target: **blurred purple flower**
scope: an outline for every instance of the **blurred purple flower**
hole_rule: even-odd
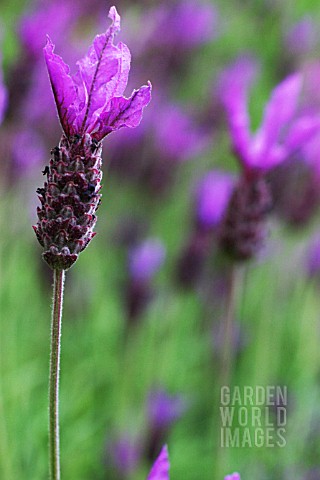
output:
[[[206,2],[194,2],[190,0],[184,0],[160,5],[155,9],[146,13],[153,27],[150,33],[150,41],[157,47],[162,46],[177,49],[185,49],[192,48],[209,41],[217,34],[218,22],[218,15],[216,9],[212,3]]]
[[[32,129],[25,129],[16,131],[12,140],[12,157],[14,164],[18,171],[24,174],[32,171],[32,167],[36,167],[42,164],[47,155],[46,150],[41,137]]]
[[[316,135],[308,142],[302,148],[300,157],[312,171],[315,178],[320,182],[320,164],[319,160],[320,142],[320,129],[318,135]]]
[[[239,473],[234,473],[229,475],[228,475],[223,479],[226,480],[241,480],[240,475]]]
[[[308,54],[316,45],[319,38],[319,33],[317,25],[310,15],[306,15],[291,27],[288,31],[285,37],[285,45],[288,51],[294,56]]]
[[[309,114],[318,114],[320,107],[320,93],[319,89],[320,73],[320,62],[314,60],[307,63],[304,67],[304,78],[303,101],[303,107],[305,112]]]
[[[7,90],[4,84],[2,70],[0,65],[0,123],[2,122],[4,117],[7,106],[8,99]],[[0,57],[0,62],[1,60],[1,55]]]
[[[164,390],[155,390],[150,393],[148,400],[148,406],[147,404],[149,422],[150,422],[152,428],[161,429],[166,429],[184,413],[188,406],[186,400],[180,395],[170,395]]]
[[[200,182],[197,189],[197,219],[199,224],[204,227],[211,229],[218,225],[224,214],[229,202],[235,183],[234,177],[229,173],[216,170],[206,173]]]
[[[166,253],[165,248],[161,241],[154,239],[149,239],[138,245],[132,248],[129,254],[129,271],[132,278],[139,281],[149,281],[154,274],[156,273],[163,263],[165,258]]]
[[[154,121],[153,121],[155,140],[155,144],[157,151],[161,152],[163,157],[177,161],[183,161],[194,157],[202,152],[208,145],[211,139],[205,131],[200,129],[195,123],[191,116],[184,111],[183,108],[173,103],[165,105],[159,102],[158,105],[154,104]]]
[[[123,127],[135,127],[140,123],[143,109],[149,102],[151,97],[151,83],[134,91],[129,99],[122,96],[127,84],[130,67],[130,53],[128,48],[124,43],[113,44],[114,37],[120,29],[120,18],[115,7],[111,7],[109,14],[112,24],[105,33],[96,36],[87,56],[77,62],[78,68],[76,74],[70,75],[69,68],[58,55],[54,54],[54,46],[49,37],[44,51],[49,75],[61,125],[67,137],[78,135],[82,136],[86,132],[91,134],[91,138],[99,142],[109,133]]]
[[[169,480],[169,469],[170,467],[168,455],[168,451],[167,446],[164,446],[161,451],[149,474],[147,478],[147,480]]]
[[[320,235],[316,235],[312,240],[309,246],[307,254],[307,272],[310,277],[319,277],[320,275]]]
[[[43,47],[43,40],[47,34],[53,33],[61,44],[66,35],[66,30],[68,32],[77,18],[78,9],[75,9],[73,4],[69,1],[48,2],[37,5],[37,8],[26,12],[22,17],[18,29],[18,34],[24,47],[26,52],[35,57],[38,57]]]
[[[115,469],[119,472],[122,477],[126,478],[135,471],[139,463],[141,456],[141,452],[140,443],[139,439],[134,439],[126,435],[113,442],[108,448],[108,454],[110,455],[112,463]]]
[[[253,136],[250,131],[250,122],[247,103],[247,92],[254,76],[248,75],[246,63],[244,67],[244,77],[241,73],[243,68],[243,61],[239,60],[224,72],[221,80],[223,85],[222,100],[226,110],[233,149],[245,172],[247,173],[267,171],[283,161],[296,151],[318,131],[320,126],[319,116],[307,115],[296,117],[302,86],[302,75],[298,73],[290,75],[275,88],[266,106],[261,126]]]

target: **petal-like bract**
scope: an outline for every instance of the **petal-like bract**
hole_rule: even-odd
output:
[[[239,59],[222,73],[220,80],[220,84],[219,88],[224,106],[226,110],[233,147],[234,151],[242,162],[247,157],[250,146],[251,139],[250,132],[250,121],[247,106],[247,99],[248,91],[256,74],[257,66],[255,62],[250,58],[243,57]]]
[[[129,99],[122,97],[114,97],[102,112],[97,120],[96,124],[97,128],[92,131],[88,130],[96,140],[100,140],[109,133],[115,130],[117,130],[123,127],[128,127],[132,128],[138,126],[142,117],[143,108],[150,102],[151,96],[151,86],[150,82],[147,86],[143,86],[139,90],[135,90]]]
[[[77,70],[75,74],[70,74],[69,66],[65,64],[61,57],[54,53],[54,46],[49,37],[44,51],[49,75],[61,125],[67,137],[78,135],[83,136],[86,132],[91,134],[92,138],[99,141],[107,134],[124,126],[135,127],[140,123],[143,109],[149,102],[151,97],[151,84],[133,92],[132,96],[128,99],[122,96],[127,85],[130,66],[131,55],[127,46],[121,42],[114,46],[114,38],[120,29],[120,18],[115,7],[111,7],[109,13],[112,23],[105,33],[96,36],[86,56],[77,62]]]
[[[301,74],[294,74],[288,77],[275,88],[267,105],[266,106],[264,118],[260,128],[256,135],[255,139],[258,141],[259,147],[258,152],[255,153],[260,156],[267,156],[269,151],[270,147],[279,141],[282,130],[292,119],[296,111],[299,97],[302,85],[302,78]]]
[[[168,451],[166,446],[164,446],[161,451],[149,474],[149,475],[146,480],[169,480],[169,468],[170,468],[168,456]]]
[[[239,60],[225,72],[222,88],[222,100],[226,110],[233,149],[243,167],[247,171],[257,171],[264,172],[269,170],[285,160],[290,155],[300,148],[314,136],[319,129],[320,117],[316,114],[299,114],[299,102],[303,84],[303,79],[300,73],[291,74],[275,88],[266,107],[261,126],[253,136],[250,132],[247,99],[247,92],[251,78],[247,75],[242,78],[236,74],[236,68],[239,64]]]

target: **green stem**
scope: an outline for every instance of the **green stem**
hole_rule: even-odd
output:
[[[52,313],[51,334],[50,370],[49,379],[49,458],[50,480],[60,480],[60,448],[59,425],[59,383],[60,361],[61,337],[61,327],[63,300],[65,270],[54,270],[53,301]]]
[[[237,280],[238,272],[237,266],[232,266],[230,272],[227,297],[226,300],[226,307],[223,325],[223,340],[222,344],[221,367],[221,385],[229,385],[230,383],[232,373],[234,353],[233,351],[234,347],[233,342],[235,309]]]

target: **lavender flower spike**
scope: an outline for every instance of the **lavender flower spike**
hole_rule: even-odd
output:
[[[140,123],[143,109],[151,100],[151,83],[134,91],[129,99],[122,96],[127,84],[130,67],[130,52],[126,45],[121,42],[114,46],[113,40],[120,28],[120,17],[113,6],[108,13],[113,23],[104,34],[97,35],[88,51],[88,55],[77,63],[77,72],[71,76],[69,67],[63,62],[62,58],[54,53],[54,46],[49,38],[44,53],[59,118],[64,133],[58,146],[53,149],[49,166],[43,172],[47,177],[44,187],[37,190],[42,205],[38,210],[38,224],[33,227],[39,242],[45,249],[43,257],[52,269],[63,270],[70,268],[77,259],[80,252],[84,250],[94,235],[93,231],[96,221],[95,213],[99,205],[102,174],[101,167],[101,141],[108,134],[123,127],[135,127]]]
[[[170,466],[168,456],[168,451],[167,446],[164,446],[161,451],[149,474],[147,478],[147,480],[169,480],[169,470]]]
[[[226,480],[241,480],[240,478],[240,474],[238,473],[235,473],[228,475],[223,479]]]

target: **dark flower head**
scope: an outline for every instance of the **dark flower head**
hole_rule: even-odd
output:
[[[151,97],[151,83],[134,91],[129,99],[122,96],[127,85],[130,66],[131,55],[127,46],[121,42],[114,46],[114,38],[120,29],[120,18],[115,7],[111,7],[109,13],[112,23],[105,33],[96,36],[86,56],[77,62],[77,72],[71,75],[69,67],[60,57],[54,53],[54,46],[49,37],[44,52],[55,101],[62,128],[68,138],[89,133],[93,139],[99,142],[108,134],[123,127],[135,127],[140,123],[143,109],[149,102]]]

